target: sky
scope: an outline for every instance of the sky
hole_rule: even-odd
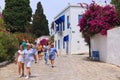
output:
[[[73,4],[84,3],[88,3],[89,4],[93,1],[91,0],[30,0],[30,3],[33,13],[35,12],[37,3],[40,1],[41,1],[44,11],[44,13],[46,16],[48,20],[49,24],[49,28],[50,26],[50,25],[52,22],[53,20],[54,22],[54,17],[59,13],[67,6],[68,6],[68,3]],[[0,4],[1,10],[0,11],[3,10],[5,5],[3,4],[5,4],[4,1],[6,0],[0,0]],[[93,0],[100,4],[104,3],[105,0]],[[108,4],[109,4],[111,0],[106,0]]]

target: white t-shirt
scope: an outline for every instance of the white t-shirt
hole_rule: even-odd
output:
[[[44,52],[48,52],[49,47],[47,46],[43,46]]]
[[[19,55],[24,54],[24,50],[18,50],[18,53],[21,54]]]
[[[25,50],[18,50],[19,55],[18,58],[18,62],[20,62],[24,63],[24,57],[23,59],[24,51]]]
[[[25,61],[34,61],[34,50],[32,49],[26,50],[28,49],[24,50],[25,56]]]

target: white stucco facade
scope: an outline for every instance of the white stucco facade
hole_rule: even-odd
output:
[[[100,61],[106,62],[107,56],[107,36],[104,35],[104,36],[100,34],[98,34],[94,36],[91,38],[91,54],[93,50],[94,51],[99,51],[99,57]]]
[[[88,47],[84,41],[84,38],[83,40],[82,35],[79,30],[80,30],[79,26],[77,26],[78,24],[79,17],[81,17],[85,10],[85,9],[82,8],[78,5],[68,5],[65,9],[58,14],[54,19],[55,19],[55,27],[54,25],[55,32],[54,36],[55,46],[59,52],[59,53],[64,54],[77,54],[84,53],[88,52]],[[59,30],[56,30],[56,26],[58,26],[59,24]],[[61,21],[62,22],[58,22],[61,20],[58,19],[62,18],[63,17],[63,19]]]
[[[107,55],[108,53],[107,58],[107,62],[113,64],[120,66],[120,27],[117,28],[116,28],[109,30],[108,31],[107,42],[108,40],[107,45]]]

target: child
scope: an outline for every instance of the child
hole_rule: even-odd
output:
[[[16,59],[17,57],[16,61],[17,60],[18,69],[18,73],[19,77],[23,77],[24,75],[24,49],[22,45],[20,45],[20,50],[18,50],[17,55]],[[22,73],[21,71],[22,69]]]
[[[51,47],[49,50],[49,57],[52,67],[53,69],[54,67],[54,61],[57,54],[58,57],[58,54],[56,48],[54,48],[54,42],[53,44],[52,42]]]

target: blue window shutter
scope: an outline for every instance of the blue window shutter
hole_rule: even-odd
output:
[[[58,49],[60,49],[60,40],[58,40]]]
[[[68,30],[70,26],[69,17],[70,16],[67,16],[67,28]]]
[[[78,24],[79,22],[82,17],[82,15],[78,15]]]

